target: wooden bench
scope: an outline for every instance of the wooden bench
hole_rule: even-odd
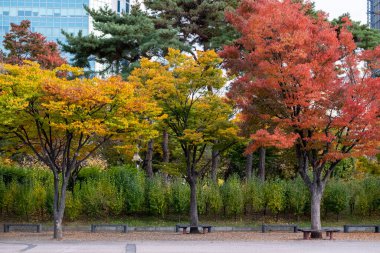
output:
[[[338,229],[323,229],[319,230],[307,229],[299,229],[297,230],[303,232],[303,239],[305,240],[309,240],[311,239],[311,235],[313,232],[317,233],[326,232],[326,236],[329,237],[330,240],[332,240],[334,239],[333,234],[341,231]]]
[[[92,233],[96,232],[97,228],[102,227],[115,228],[115,230],[118,228],[122,228],[122,232],[125,233],[127,233],[128,226],[125,224],[91,224],[91,231]]]
[[[40,233],[42,229],[40,228],[42,228],[41,224],[4,224],[4,233],[9,232],[10,232],[10,228],[13,227],[28,227],[35,228],[37,233]]]
[[[187,228],[191,228],[193,227],[198,228],[202,228],[203,233],[206,233],[206,230],[209,234],[211,231],[212,226],[208,225],[203,225],[193,226],[189,225],[177,224],[174,231],[179,232],[180,229],[182,229],[182,233],[185,234],[186,234],[187,230]]]
[[[350,228],[374,228],[374,232],[377,233],[379,233],[380,231],[380,225],[344,225],[344,233],[348,233],[350,232]]]
[[[290,230],[297,234],[298,231],[298,225],[292,224],[283,224],[277,225],[273,224],[273,225],[266,224],[262,224],[261,231],[262,229],[262,233],[264,233],[270,231],[288,231]]]

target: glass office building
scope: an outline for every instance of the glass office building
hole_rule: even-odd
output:
[[[367,0],[367,22],[370,27],[371,28],[380,30],[380,0]]]
[[[18,24],[23,20],[30,20],[32,31],[42,33],[49,41],[64,40],[64,37],[61,33],[61,29],[71,33],[77,34],[81,29],[84,35],[88,34],[92,29],[91,22],[83,7],[85,5],[95,9],[107,5],[114,10],[120,13],[129,11],[129,0],[0,0],[0,36],[3,37],[10,29],[10,23],[14,23]]]

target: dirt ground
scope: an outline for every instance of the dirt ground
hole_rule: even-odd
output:
[[[186,234],[170,232],[129,232],[125,234],[117,232],[98,232],[94,233],[88,232],[78,232],[68,231],[64,233],[64,240],[67,241],[146,241],[271,241],[302,240],[303,236],[302,233],[291,233],[273,232],[269,233],[249,232],[215,232],[203,234]],[[8,233],[0,233],[0,240],[5,241],[17,240],[18,241],[48,241],[52,240],[52,232],[33,233],[29,232],[10,232]],[[335,233],[334,237],[336,241],[380,241],[380,233],[356,233]],[[328,238],[324,236],[324,240],[328,240]]]

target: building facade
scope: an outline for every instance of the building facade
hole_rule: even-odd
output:
[[[379,29],[380,31],[380,0],[367,0],[367,22],[370,28],[377,29]]]
[[[30,20],[32,31],[40,33],[47,37],[47,41],[55,41],[59,40],[64,41],[65,37],[61,34],[61,30],[65,30],[67,32],[76,34],[81,30],[85,36],[92,31],[92,25],[89,17],[83,7],[85,5],[96,9],[100,7],[108,6],[115,11],[121,13],[130,11],[129,0],[0,0],[0,36],[3,37],[10,29],[10,23],[14,23],[18,24],[23,20]]]

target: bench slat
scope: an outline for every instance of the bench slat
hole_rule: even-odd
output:
[[[380,232],[380,225],[344,225],[344,233],[349,233],[349,228],[373,228],[376,230],[373,232],[378,233]]]
[[[272,231],[271,228],[279,228],[281,229],[274,229],[277,231],[284,231],[280,228],[286,228],[292,229],[294,233],[297,233],[298,231],[298,225],[294,224],[282,224],[276,225],[262,224],[262,233],[264,233],[268,231]]]
[[[34,227],[36,228],[36,232],[39,233],[41,232],[41,228],[42,228],[41,224],[4,224],[4,233],[9,232],[10,232],[10,228],[13,227]]]
[[[128,225],[126,224],[91,224],[91,231],[92,233],[96,232],[96,228],[99,227],[114,227],[115,229],[119,227],[121,227],[123,233],[127,233],[128,227]]]

